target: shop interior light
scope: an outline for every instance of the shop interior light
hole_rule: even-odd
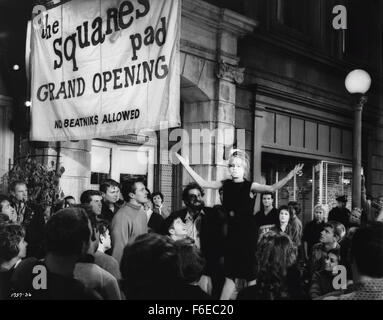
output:
[[[31,101],[27,101],[24,103],[26,107],[31,107],[32,103],[31,105]]]
[[[20,69],[19,65],[15,64],[16,65],[12,65],[14,66],[12,67],[14,71],[18,71]]]

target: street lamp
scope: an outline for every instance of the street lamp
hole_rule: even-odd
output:
[[[371,77],[365,70],[357,69],[350,72],[345,79],[345,84],[347,91],[355,97],[354,108],[353,144],[353,160],[352,164],[353,168],[352,195],[352,208],[356,207],[361,208],[361,170],[362,148],[362,112],[364,104],[367,102],[367,97],[366,93],[369,89],[371,85]]]

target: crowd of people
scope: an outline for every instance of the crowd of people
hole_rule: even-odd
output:
[[[300,217],[302,213],[298,202],[291,201],[277,209],[274,205],[274,192],[285,184],[303,168],[299,164],[282,180],[270,187],[246,180],[248,162],[244,153],[236,150],[229,159],[230,179],[223,181],[206,181],[193,171],[184,157],[177,156],[196,182],[189,183],[181,193],[185,208],[172,213],[167,210],[162,192],[151,193],[142,180],[132,179],[121,183],[108,179],[100,184],[100,190],[85,190],[77,203],[75,198],[69,196],[59,205],[50,210],[29,202],[27,182],[15,180],[10,186],[10,196],[0,195],[0,299],[94,299],[98,300],[177,299],[205,300],[212,299],[264,300],[297,299],[383,299],[383,227],[381,209],[373,214],[370,205],[368,214],[356,207],[351,213],[346,207],[347,197],[337,197],[338,205],[329,212],[326,205],[320,204],[314,207],[313,220],[303,226]],[[221,203],[211,207],[205,206],[204,197],[206,188],[218,189]],[[261,196],[261,209],[254,214],[255,196]]]

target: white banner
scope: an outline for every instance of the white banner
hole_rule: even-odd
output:
[[[56,141],[77,140],[137,133],[142,129],[159,130],[161,121],[167,122],[169,127],[180,126],[179,104],[180,99],[179,47],[181,6],[179,0],[73,0],[48,10],[32,23],[32,77],[31,81],[32,113],[31,140]]]

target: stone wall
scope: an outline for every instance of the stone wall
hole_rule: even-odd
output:
[[[252,31],[256,27],[256,22],[230,10],[218,8],[203,1],[184,0],[182,8],[181,50],[181,78],[185,85],[181,87],[181,97],[184,103],[183,114],[183,128],[192,136],[193,129],[203,130],[215,136],[203,144],[203,149],[199,145],[200,153],[200,158],[194,157],[195,163],[192,167],[206,180],[224,180],[228,175],[226,163],[229,145],[235,143],[234,139],[236,112],[236,95],[237,85],[243,81],[243,69],[238,67],[239,61],[237,49],[237,43],[239,38]],[[218,202],[218,192],[207,189],[206,202],[210,206]],[[183,187],[192,180],[185,170],[183,176]],[[191,150],[193,145],[187,146],[185,142],[182,151],[185,155],[187,149]],[[206,163],[202,163],[203,157],[206,153],[208,154]],[[190,154],[190,160],[194,155]],[[197,144],[201,145],[200,140]]]

